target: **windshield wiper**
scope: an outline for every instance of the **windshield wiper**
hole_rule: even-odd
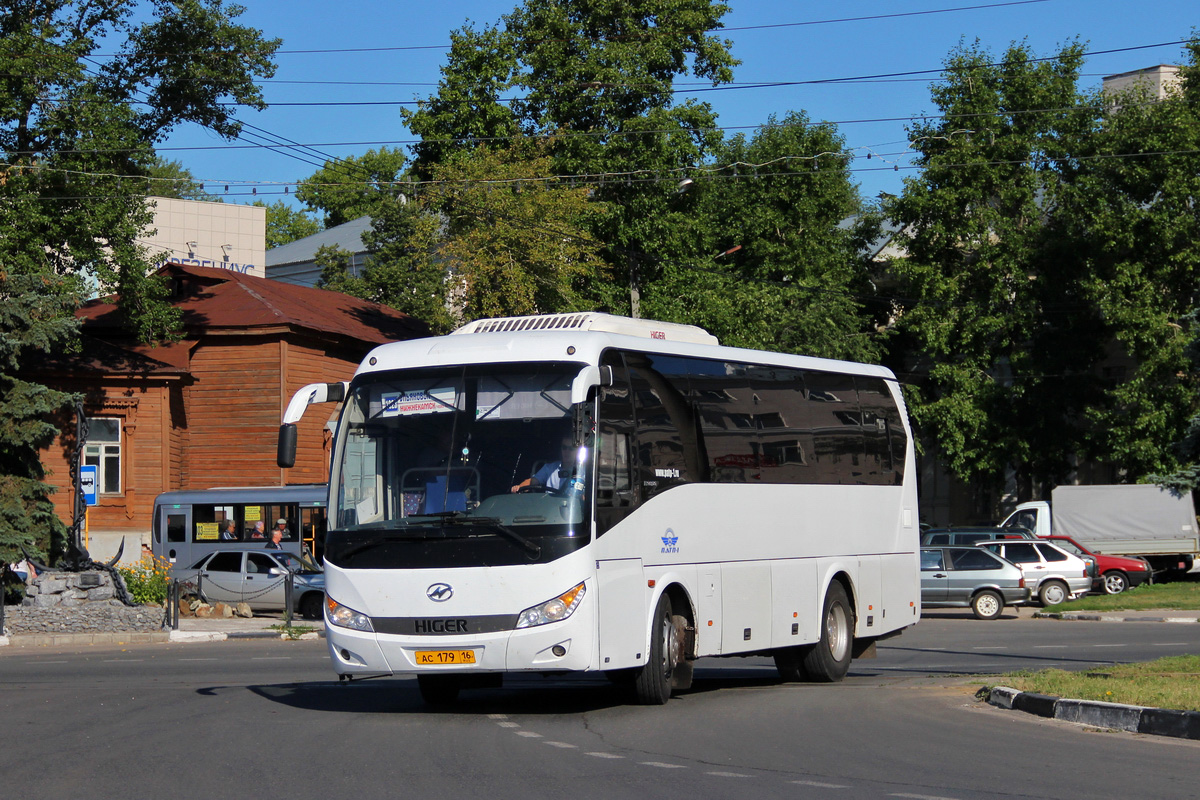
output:
[[[540,557],[541,547],[534,542],[501,523],[500,519],[495,517],[483,517],[471,516],[461,511],[444,511],[422,515],[462,524],[476,524],[485,525],[500,533],[520,545],[535,559]]]
[[[338,553],[339,557],[348,557],[376,547],[384,543],[389,542],[406,541],[419,538],[411,535],[390,534],[374,536],[370,539],[348,547]]]

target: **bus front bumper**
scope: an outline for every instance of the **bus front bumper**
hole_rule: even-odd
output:
[[[408,636],[359,631],[326,623],[326,638],[334,670],[343,675],[416,674],[441,671],[445,672],[576,671],[594,669],[595,621],[585,607],[567,619],[535,627],[467,636],[444,635],[434,636]]]

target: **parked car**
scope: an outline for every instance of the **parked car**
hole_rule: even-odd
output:
[[[985,549],[971,546],[921,547],[921,584],[922,606],[926,608],[949,607],[970,607],[977,619],[994,619],[1000,616],[1005,606],[1026,603],[1031,597],[1023,569]]]
[[[979,527],[932,528],[922,533],[921,542],[923,546],[950,545],[970,546],[982,541],[1016,538],[1033,539],[1034,535],[1030,532],[1020,528],[1011,528],[1003,529],[995,527]]]
[[[1092,590],[1114,595],[1149,581],[1152,575],[1152,568],[1147,560],[1140,558],[1108,555],[1092,551],[1075,541],[1072,537],[1064,535],[1051,535],[1043,539],[1057,545],[1068,552],[1084,558],[1091,558],[1096,566],[1093,582]]]
[[[286,577],[290,572],[293,577],[293,610],[307,619],[320,619],[323,615],[325,576],[312,562],[303,561],[290,552],[277,550],[231,550],[208,553],[188,568],[171,568],[171,576],[195,587],[207,601],[231,604],[246,602],[252,610],[285,610]]]
[[[1082,559],[1047,541],[1041,540],[1010,539],[981,542],[975,546],[983,548],[1019,566],[1023,571],[1031,593],[1044,606],[1058,605],[1070,598],[1087,593],[1091,589],[1094,564],[1090,565]]]

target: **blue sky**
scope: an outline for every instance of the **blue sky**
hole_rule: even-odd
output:
[[[1181,46],[1146,47],[1186,39],[1200,22],[1196,0],[1044,0],[1002,3],[995,0],[845,0],[839,3],[805,3],[776,0],[728,0],[733,10],[723,19],[734,56],[743,62],[735,71],[735,84],[798,82],[918,72],[922,74],[833,84],[808,84],[702,92],[694,95],[714,105],[721,127],[749,132],[772,116],[802,110],[813,120],[834,121],[857,156],[851,166],[864,196],[901,192],[907,169],[906,120],[933,110],[928,88],[949,52],[960,42],[977,40],[999,56],[1011,41],[1025,40],[1039,57],[1078,37],[1091,51],[1124,50],[1087,57],[1083,88],[1098,86],[1102,76],[1181,60]],[[395,148],[411,140],[395,103],[426,97],[436,89],[450,31],[470,20],[479,28],[513,9],[515,0],[470,0],[433,3],[402,0],[242,0],[248,8],[241,21],[283,39],[276,76],[263,85],[267,102],[278,104],[261,113],[243,109],[238,116],[249,125],[242,142],[232,144],[193,126],[181,126],[162,145],[163,156],[180,162],[217,194],[230,182],[231,202],[249,202],[254,197],[236,196],[238,184],[253,185],[267,202],[284,197],[280,184],[310,176],[326,158],[354,156],[383,143]],[[284,151],[245,146],[269,140],[308,146]],[[286,106],[285,104],[367,102],[375,105]],[[377,47],[375,52],[310,52]],[[680,85],[702,85],[687,77]]]

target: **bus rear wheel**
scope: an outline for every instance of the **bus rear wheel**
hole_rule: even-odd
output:
[[[644,705],[660,705],[666,703],[674,688],[686,688],[685,683],[690,685],[691,665],[686,663],[684,654],[685,618],[673,614],[670,598],[664,593],[660,598],[656,607],[651,628],[650,647],[645,665],[638,671],[634,684],[634,690],[637,701]]]
[[[852,656],[853,644],[853,613],[844,586],[835,580],[830,585],[824,600],[819,641],[808,651],[803,660],[803,668],[810,680],[820,682],[834,682],[842,680],[848,672]]]

